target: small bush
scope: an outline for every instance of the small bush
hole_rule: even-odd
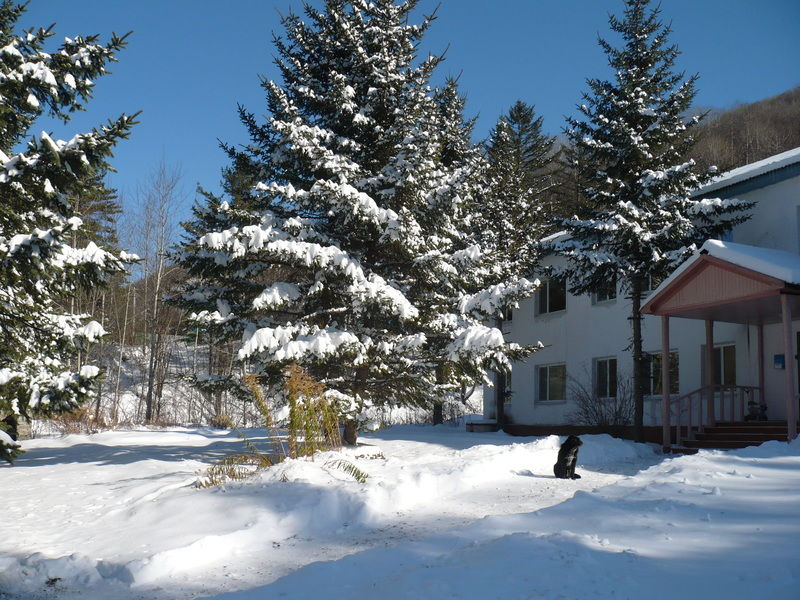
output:
[[[88,406],[85,406],[72,411],[52,416],[47,419],[52,427],[61,434],[87,434],[96,433],[101,430],[108,428],[106,424],[102,419],[98,420],[94,420],[94,410]]]
[[[244,382],[251,392],[254,402],[273,445],[271,454],[262,451],[243,434],[239,434],[248,452],[227,456],[208,468],[197,482],[198,487],[204,488],[249,478],[258,472],[282,461],[286,458],[311,457],[317,452],[342,447],[335,407],[324,397],[324,386],[312,378],[298,365],[293,364],[286,370],[284,385],[290,408],[288,439],[288,455],[284,450],[257,375],[249,374],[244,377]],[[361,483],[369,476],[352,464],[344,460],[328,461],[325,466],[343,471]]]
[[[600,398],[594,391],[592,386],[588,387],[579,381],[572,379],[569,386],[569,395],[576,408],[568,416],[570,422],[577,425],[582,425],[606,427],[631,425],[634,415],[634,405],[631,380],[627,378],[619,378],[616,397],[610,398]]]
[[[209,419],[209,425],[212,427],[222,429],[235,429],[235,423],[231,417],[223,413],[224,414],[215,415]]]
[[[298,364],[294,363],[287,368],[284,386],[289,404],[289,455],[293,458],[300,456],[313,456],[316,451],[338,448],[342,445],[336,408],[326,399],[324,386],[315,380]]]

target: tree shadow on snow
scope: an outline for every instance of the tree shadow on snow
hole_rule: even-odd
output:
[[[22,468],[74,463],[96,463],[102,465],[120,465],[149,460],[166,461],[179,461],[194,460],[206,463],[212,463],[234,453],[247,451],[242,440],[229,438],[213,441],[203,446],[159,444],[143,445],[107,445],[101,442],[82,443],[66,447],[55,446],[31,448],[14,461],[13,468]]]

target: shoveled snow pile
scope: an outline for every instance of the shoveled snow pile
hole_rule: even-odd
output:
[[[800,582],[800,444],[769,442],[761,447],[737,452],[702,452],[697,456],[669,459],[636,476],[593,492],[577,491],[571,500],[536,512],[489,517],[459,530],[390,548],[373,549],[338,560],[312,564],[268,586],[242,592],[212,596],[214,600],[252,600],[275,597],[312,598],[325,593],[333,582],[344,597],[373,597],[378,589],[383,600],[461,598],[491,599],[526,598],[651,598],[797,599]]]
[[[248,481],[201,489],[194,485],[210,462],[243,449],[242,441],[232,432],[208,429],[135,430],[27,441],[25,454],[14,467],[0,467],[0,497],[5,513],[0,526],[0,599],[53,598],[92,600],[217,597],[233,599],[330,596],[332,583],[346,596],[400,598],[644,597],[674,597],[679,581],[682,596],[692,598],[724,591],[727,598],[748,598],[756,590],[787,599],[800,580],[800,510],[800,446],[774,443],[736,453],[707,452],[691,457],[664,459],[650,447],[601,436],[584,436],[578,466],[581,480],[556,480],[551,473],[560,438],[514,438],[501,434],[471,434],[449,427],[398,426],[363,438],[357,448],[320,454],[313,460],[288,460]],[[350,464],[370,475],[365,484],[357,483],[342,465]],[[247,430],[248,438],[266,447],[265,431]]]

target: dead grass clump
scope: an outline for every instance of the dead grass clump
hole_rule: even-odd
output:
[[[231,481],[241,481],[274,464],[267,455],[259,453],[241,453],[228,456],[207,468],[201,479],[196,482],[196,487],[205,488],[221,485]]]
[[[254,403],[260,415],[272,445],[271,452],[265,452],[256,447],[253,441],[239,434],[248,452],[227,456],[208,468],[197,482],[198,487],[210,487],[249,478],[260,471],[281,462],[287,458],[312,457],[318,452],[341,448],[342,444],[336,407],[324,395],[325,389],[323,385],[311,377],[302,367],[294,363],[285,370],[284,390],[289,406],[288,440],[286,448],[282,443],[257,375],[249,374],[244,377],[244,383],[251,391]],[[326,462],[324,466],[341,471],[363,484],[370,475],[348,461],[341,459]]]

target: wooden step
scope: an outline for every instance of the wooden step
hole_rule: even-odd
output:
[[[765,432],[757,431],[747,432],[725,431],[716,430],[710,431],[707,429],[704,433],[694,433],[694,439],[699,440],[730,440],[734,441],[741,440],[748,440],[760,443],[773,440],[780,441],[786,441],[788,436],[786,431]]]
[[[788,433],[787,423],[783,422],[767,422],[755,422],[745,423],[741,422],[723,423],[719,423],[713,427],[706,427],[705,431],[710,432],[718,431],[725,432],[753,433],[758,432],[770,433],[775,432]]]
[[[721,422],[713,427],[706,427],[702,432],[694,431],[691,439],[683,442],[684,447],[690,449],[736,449],[759,445],[769,441],[786,441],[788,437],[788,428],[785,421],[763,421],[743,422]]]
[[[788,429],[785,427],[756,427],[718,426],[716,427],[706,427],[703,432],[708,433],[715,434],[717,433],[727,435],[732,434],[745,436],[759,434],[779,435],[788,436]]]
[[[681,454],[690,455],[697,454],[698,450],[697,448],[691,448],[683,446],[674,446],[670,449],[670,453],[675,454]]]
[[[710,440],[689,440],[683,441],[683,445],[689,448],[708,449],[739,449],[759,445],[764,442],[762,441],[742,439],[734,440],[721,440],[714,439]]]

